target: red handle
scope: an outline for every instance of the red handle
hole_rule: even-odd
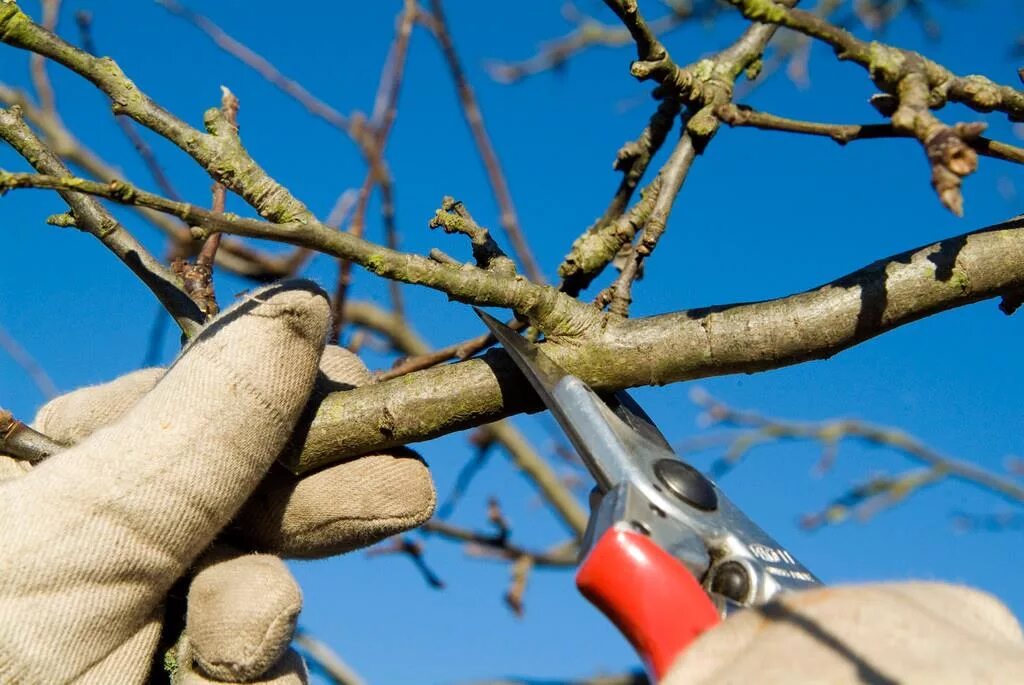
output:
[[[662,678],[678,655],[702,633],[719,622],[719,615],[714,605],[699,583],[682,563],[664,551],[649,538],[641,534],[612,528],[605,532],[581,565],[576,577],[577,586],[582,594],[614,623],[636,649],[656,681]]]

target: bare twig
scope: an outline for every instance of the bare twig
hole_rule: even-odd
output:
[[[628,215],[624,213],[654,154],[660,149],[680,110],[680,103],[670,99],[661,102],[645,128],[636,140],[627,143],[618,151],[613,167],[623,173],[623,177],[612,199],[602,216],[575,241],[558,269],[559,276],[563,279],[561,289],[574,296],[587,287],[623,246],[633,239],[636,230],[646,222],[660,183],[660,178],[647,186],[642,199]]]
[[[366,557],[375,557],[398,554],[408,557],[413,563],[421,574],[429,587],[439,590],[445,588],[445,583],[427,564],[424,558],[423,547],[420,543],[405,536],[396,536],[386,542],[373,547],[366,551]]]
[[[448,518],[467,490],[474,477],[479,473],[485,464],[495,442],[493,436],[489,432],[478,429],[470,435],[469,442],[474,448],[472,456],[463,466],[457,475],[453,485],[447,496],[438,506],[435,515],[436,519],[443,520]]]
[[[828,469],[836,458],[836,446],[844,439],[850,438],[895,449],[911,459],[924,465],[924,469],[913,469],[896,476],[875,476],[838,497],[821,512],[803,518],[803,526],[814,527],[844,520],[852,513],[869,516],[882,508],[899,502],[918,490],[948,477],[980,488],[1016,504],[1024,504],[1024,487],[1010,476],[994,473],[968,462],[947,457],[900,430],[848,419],[841,419],[819,422],[801,422],[769,418],[753,412],[735,410],[702,391],[695,391],[691,397],[702,407],[711,421],[748,429],[732,440],[725,456],[712,467],[712,473],[718,477],[735,466],[754,446],[785,439],[807,439],[819,441],[823,446],[823,457],[818,469]]]
[[[631,34],[623,28],[607,25],[591,17],[574,13],[572,18],[577,26],[566,35],[542,44],[536,54],[524,60],[513,62],[490,59],[484,66],[493,79],[502,83],[511,84],[540,73],[564,69],[571,60],[592,47],[618,48],[630,44],[633,40]],[[664,35],[681,26],[688,19],[695,16],[708,20],[720,11],[720,5],[716,2],[698,2],[694,4],[689,2],[671,3],[667,14],[651,22],[651,31],[657,35]]]
[[[364,685],[365,681],[328,645],[300,627],[296,632],[293,638],[293,644],[298,647],[309,666],[323,675],[335,685]]]
[[[393,250],[398,248],[398,234],[395,218],[394,181],[384,157],[384,150],[397,114],[398,97],[403,79],[412,29],[419,10],[415,0],[406,0],[397,20],[397,26],[388,57],[378,83],[378,88],[370,121],[361,127],[366,131],[356,140],[370,168],[358,194],[348,231],[359,238],[364,234],[367,210],[374,185],[380,190],[382,220],[384,225],[386,245]],[[339,259],[338,277],[332,302],[332,327],[328,339],[337,343],[344,323],[345,302],[351,283],[352,261]],[[401,314],[404,308],[400,285],[392,280],[389,284],[393,310]]]
[[[958,532],[996,532],[1019,531],[1024,530],[1024,513],[1011,511],[990,514],[981,514],[962,512],[957,512],[952,515],[953,528]]]
[[[722,121],[732,126],[745,126],[766,130],[771,130],[827,137],[842,145],[855,141],[863,140],[893,138],[915,138],[911,131],[898,129],[890,123],[886,124],[833,124],[792,119],[758,111],[742,105],[731,105],[722,106],[717,110]],[[979,135],[965,141],[978,153],[996,159],[1024,164],[1024,148],[993,140]]]
[[[610,288],[609,308],[611,312],[620,316],[627,316],[631,300],[631,287],[639,273],[644,260],[652,253],[665,230],[669,214],[684,180],[688,173],[697,151],[694,141],[689,132],[684,132],[669,159],[659,174],[660,182],[659,191],[644,225],[643,231],[638,242],[632,249],[618,278]],[[599,298],[599,305],[604,303]]]
[[[521,229],[505,176],[496,151],[486,131],[480,106],[460,62],[446,21],[441,0],[431,0],[431,20],[427,24],[439,43],[453,80],[465,119],[468,124],[500,211],[499,223],[510,241],[516,258],[522,265],[527,276],[536,283],[544,283],[544,276],[532,253]]]
[[[504,597],[505,603],[516,616],[521,617],[525,608],[524,599],[526,588],[530,573],[535,565],[532,556],[524,555],[515,560],[512,566],[510,586]]]
[[[180,17],[208,35],[216,45],[254,70],[269,82],[287,94],[303,106],[307,111],[337,128],[350,133],[352,123],[350,119],[306,90],[301,84],[285,76],[272,64],[260,55],[228,34],[206,17],[190,10],[175,0],[156,0],[159,4],[172,13]]]
[[[41,55],[33,53],[30,57],[30,76],[42,110],[52,116],[57,116],[53,89],[46,70],[46,59]],[[61,0],[42,0],[43,18],[41,24],[48,31],[54,31],[59,18]]]
[[[206,239],[195,261],[195,266],[204,272],[203,281],[201,292],[202,302],[207,315],[212,317],[218,312],[212,276],[216,255],[221,243],[221,234],[213,234]],[[222,86],[222,93],[221,110],[226,121],[229,125],[238,126],[237,120],[239,108],[238,98],[226,87]],[[212,190],[212,211],[216,213],[225,213],[227,189],[223,184],[215,181]],[[193,291],[193,296],[196,297],[197,293]]]
[[[451,197],[445,197],[435,215],[428,224],[430,228],[441,228],[447,233],[457,233],[465,235],[470,238],[474,258],[478,267],[514,276],[516,272],[515,264],[505,254],[491,237],[489,231],[476,223],[462,202],[458,201]]]
[[[468,550],[477,552],[475,556],[481,556],[483,552],[488,556],[505,561],[512,561],[525,557],[530,558],[535,566],[560,568],[573,567],[577,563],[575,542],[559,544],[546,551],[528,550],[492,533],[484,533],[470,530],[436,519],[432,519],[422,526],[422,530],[453,540],[473,544]]]
[[[0,325],[0,346],[30,377],[44,398],[51,399],[57,395],[58,391],[54,383],[47,373],[38,363],[4,328]]]
[[[122,115],[117,115],[114,119],[122,132],[136,150],[157,186],[167,197],[179,201],[181,197],[167,176],[152,149],[140,134],[130,119]],[[83,49],[93,55],[97,55],[91,28],[93,19],[91,13],[83,10],[75,13],[75,19]]]
[[[174,275],[123,227],[94,199],[79,193],[63,190],[58,192],[71,209],[75,226],[92,234],[114,253],[146,284],[175,320],[185,335],[191,337],[199,328],[203,319],[202,313],[177,283]],[[18,106],[0,110],[0,135],[41,173],[69,177],[70,172],[60,159],[47,148],[25,124]]]

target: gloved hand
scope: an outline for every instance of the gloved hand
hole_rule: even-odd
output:
[[[1020,626],[1008,609],[988,594],[964,587],[937,583],[913,582],[815,589],[787,595],[762,607],[739,612],[696,640],[678,659],[662,682],[666,685],[695,685],[825,683],[832,685],[938,685],[946,683],[1024,683],[1024,641]]]
[[[297,479],[275,464],[311,396],[368,382],[369,373],[353,355],[336,347],[323,352],[330,307],[323,293],[310,283],[291,283],[256,291],[208,325],[167,370],[145,370],[55,399],[40,411],[35,428],[71,447],[31,469],[23,462],[0,456],[0,679],[0,683],[141,682],[147,677],[162,628],[166,596],[177,580],[190,574],[186,628],[178,643],[176,681],[192,683],[228,682],[301,683],[307,678],[301,659],[288,648],[301,605],[300,591],[279,556],[323,557],[363,546],[424,522],[432,513],[436,496],[424,463],[408,449],[369,455]]]

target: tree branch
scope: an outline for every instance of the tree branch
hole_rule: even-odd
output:
[[[522,265],[527,276],[536,283],[544,283],[543,274],[533,255],[523,234],[499,159],[486,131],[480,106],[458,58],[447,24],[442,5],[440,0],[431,0],[431,19],[428,26],[438,41],[452,77],[464,115],[485,168],[486,173],[500,211],[499,223],[512,245],[514,253]]]
[[[0,324],[0,349],[4,350],[28,375],[44,398],[51,399],[57,395],[58,391],[52,379],[27,350],[25,350]]]
[[[963,210],[961,179],[977,168],[977,156],[970,143],[986,127],[982,122],[962,123],[951,126],[940,121],[931,111],[942,107],[948,102],[958,102],[978,112],[1002,111],[1013,121],[1024,121],[1024,92],[979,75],[959,76],[918,53],[875,42],[862,41],[849,32],[810,12],[789,8],[773,0],[728,0],[748,19],[786,27],[830,45],[841,60],[850,60],[865,68],[874,84],[891,97],[874,100],[884,114],[890,116],[894,127],[911,134],[920,141],[931,166],[933,186],[943,204],[959,217]]]
[[[571,491],[567,488],[549,464],[530,444],[520,431],[508,421],[498,421],[480,427],[485,439],[492,440],[502,446],[515,466],[535,485],[543,498],[576,536],[581,537],[587,525],[588,515]],[[427,354],[430,348],[402,318],[365,302],[349,302],[346,307],[345,317],[356,325],[360,325],[385,335],[397,349],[406,354],[421,356]]]
[[[573,16],[568,17],[576,23],[576,28],[564,36],[544,43],[535,55],[520,61],[489,60],[484,65],[492,78],[501,83],[510,84],[549,70],[556,71],[564,68],[570,60],[592,47],[618,48],[634,42],[631,34],[624,28],[607,25],[591,17],[579,15],[571,5],[567,5],[573,12]],[[688,19],[695,16],[705,20],[711,19],[720,9],[719,3],[704,1],[695,8],[691,2],[671,3],[667,14],[651,22],[650,29],[656,35],[663,35],[679,27]]]
[[[732,373],[750,373],[828,357],[895,328],[945,310],[996,297],[1024,283],[1024,217],[973,233],[967,234],[887,258],[813,290],[773,300],[700,309],[635,320],[622,320],[605,314],[575,337],[544,343],[545,351],[571,372],[600,389],[611,390],[641,385],[659,384]],[[414,373],[395,380],[332,395],[321,404],[297,468],[312,468],[329,458],[428,439],[523,411],[537,411],[541,405],[523,385],[517,368],[501,351],[493,351],[482,358]]]
[[[180,286],[173,273],[154,257],[98,202],[69,188],[64,188],[58,191],[72,211],[74,225],[96,237],[122,261],[153,293],[175,320],[185,335],[191,337],[199,328],[204,320],[203,314]],[[45,146],[24,122],[19,108],[13,107],[9,109],[0,109],[0,137],[6,141],[35,168],[43,173],[65,176],[70,173],[62,161]]]
[[[5,454],[33,463],[40,461],[62,450],[63,447],[48,437],[36,431],[16,418],[8,411],[0,407],[0,453]]]
[[[379,275],[442,290],[458,300],[485,306],[508,307],[527,317],[546,334],[546,350],[556,361],[600,391],[667,383],[714,375],[764,370],[829,356],[892,329],[938,312],[1005,294],[1024,286],[1024,216],[885,259],[816,289],[788,297],[757,303],[720,306],[632,320],[602,313],[552,288],[466,266],[457,268],[414,255],[398,253],[311,222],[284,226],[236,217],[170,201],[119,183],[103,184],[71,178],[7,173],[0,175],[0,187],[45,187],[97,194],[122,203],[136,203],[174,213],[189,222],[200,237],[213,230],[283,240],[362,263]],[[322,465],[328,456],[339,458],[433,437],[540,407],[521,385],[519,373],[503,353],[492,352],[483,358],[418,372],[391,381],[331,395],[323,403],[296,468],[302,470]]]
[[[733,127],[750,127],[762,130],[770,130],[827,137],[842,145],[861,140],[896,138],[911,138],[916,137],[910,131],[898,129],[889,123],[869,124],[834,124],[793,119],[755,110],[747,106],[730,104],[718,108],[717,112],[722,121]],[[1024,148],[980,136],[965,141],[978,153],[999,160],[1024,164]]]

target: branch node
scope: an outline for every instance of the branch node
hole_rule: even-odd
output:
[[[447,233],[457,233],[465,235],[470,238],[474,259],[480,268],[506,276],[512,276],[516,274],[515,264],[501,249],[491,237],[489,231],[476,223],[462,202],[446,195],[442,201],[441,206],[427,225],[432,229],[440,227]]]
[[[70,211],[62,213],[54,214],[46,218],[45,222],[49,225],[64,228],[77,228],[81,230],[77,223],[73,213]]]

